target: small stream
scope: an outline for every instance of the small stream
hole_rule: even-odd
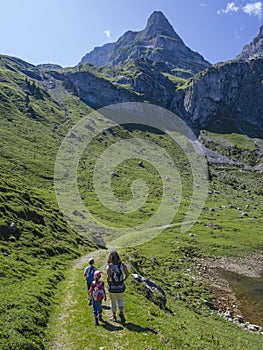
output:
[[[233,289],[240,306],[239,305],[239,309],[244,319],[250,323],[259,325],[263,327],[263,278],[255,278],[243,276],[233,272],[227,271],[221,271],[222,275],[229,283]]]

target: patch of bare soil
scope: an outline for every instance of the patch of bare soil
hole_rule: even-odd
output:
[[[236,314],[240,313],[239,306],[239,302],[236,297],[233,289],[227,280],[222,275],[222,271],[227,271],[236,273],[248,277],[263,278],[263,251],[255,254],[240,258],[217,257],[197,259],[195,261],[197,271],[203,282],[211,291],[215,297],[214,301],[214,305],[218,307],[218,309],[223,311],[227,309],[231,310]]]

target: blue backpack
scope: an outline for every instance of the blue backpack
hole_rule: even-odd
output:
[[[94,274],[95,270],[96,270],[94,266],[89,266],[86,270],[86,281],[88,282],[92,282],[94,278]]]

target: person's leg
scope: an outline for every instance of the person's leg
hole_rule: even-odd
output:
[[[99,321],[103,321],[102,318],[102,301],[98,301],[97,304],[98,302],[98,315]]]
[[[113,318],[114,321],[118,320],[117,319],[116,313],[117,311],[117,299],[116,294],[118,293],[110,293],[111,307]]]
[[[93,299],[92,301],[93,311],[94,317],[94,321],[95,325],[98,325],[99,324],[98,319],[99,321],[98,316],[98,302]]]
[[[119,312],[120,312],[119,315],[122,323],[123,321],[123,324],[126,320],[124,316],[123,310],[124,308],[124,297],[123,293],[116,293],[117,295],[118,304]]]

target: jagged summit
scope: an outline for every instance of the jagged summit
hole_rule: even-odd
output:
[[[243,50],[242,51],[236,58],[236,59],[243,60],[250,60],[254,58],[256,58],[263,57],[263,24],[260,28],[258,35],[252,40],[252,42],[244,46]]]
[[[149,39],[154,36],[162,35],[170,37],[174,37],[179,38],[177,34],[175,33],[174,29],[167,19],[161,11],[154,11],[150,17],[148,19],[147,24],[143,32],[145,41],[147,38]]]
[[[196,73],[206,68],[211,65],[198,53],[193,51],[185,45],[182,39],[176,34],[175,30],[161,11],[154,11],[148,20],[144,30],[136,32],[128,31],[121,36],[115,43],[107,44],[101,47],[97,47],[92,51],[84,56],[80,63],[88,62],[95,65],[102,66],[108,65],[115,66],[122,66],[128,60],[142,58],[148,59],[154,62],[161,62],[167,65],[169,71],[176,69],[181,69]]]
[[[150,16],[147,21],[147,25],[145,26],[149,26],[153,24],[163,26],[161,27],[169,26],[173,29],[169,22],[165,16],[162,11],[154,11]]]

